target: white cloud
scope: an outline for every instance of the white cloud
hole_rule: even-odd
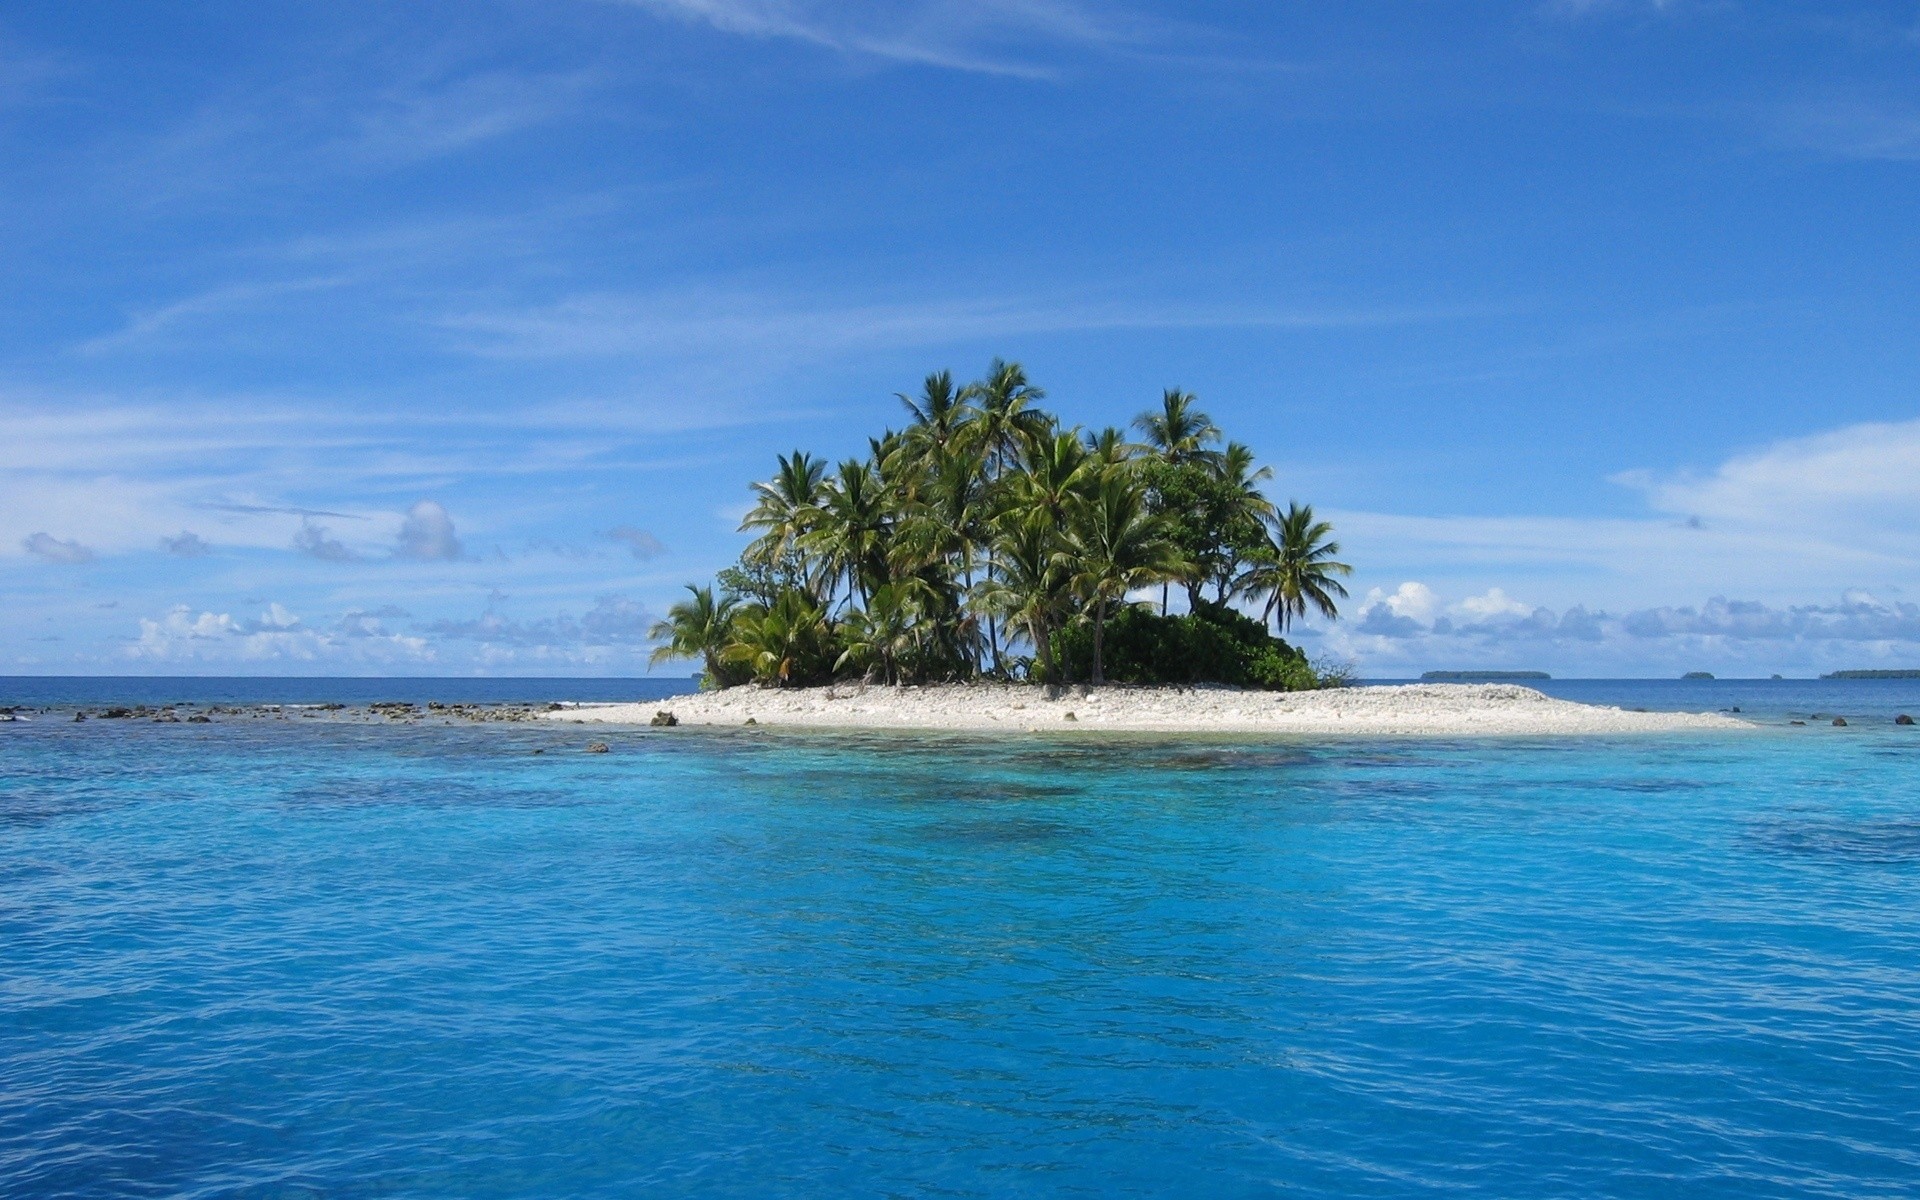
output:
[[[130,657],[153,661],[174,662],[239,663],[273,661],[309,662],[346,659],[374,663],[429,662],[435,655],[425,639],[361,627],[357,632],[324,632],[305,625],[300,618],[276,601],[256,620],[240,621],[226,613],[195,612],[190,605],[176,605],[161,617],[139,619],[139,638],[126,650]],[[348,617],[365,617],[370,614],[352,613]]]
[[[463,549],[450,516],[444,507],[432,500],[420,500],[409,509],[398,533],[397,557],[420,561],[454,561],[463,557]]]
[[[1494,619],[1505,616],[1523,616],[1531,611],[1529,607],[1511,598],[1499,587],[1492,587],[1483,595],[1467,597],[1458,603],[1457,610],[1473,618],[1483,620]]]
[[[1920,421],[1853,425],[1811,436],[1780,441],[1759,450],[1733,457],[1709,473],[1660,477],[1647,472],[1626,472],[1615,480],[1642,491],[1657,511],[1714,522],[1763,523],[1776,528],[1823,529],[1836,521],[1881,523],[1879,519],[1909,514],[1920,504]],[[1910,547],[1920,538],[1920,525],[1909,520],[1892,522]]]
[[[74,540],[60,540],[41,530],[32,534],[22,540],[22,547],[29,554],[46,562],[66,565],[90,562],[95,557],[93,551]]]

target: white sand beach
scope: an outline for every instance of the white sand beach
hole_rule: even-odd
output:
[[[746,686],[638,704],[580,704],[544,714],[549,720],[648,725],[657,713],[670,712],[681,725],[791,727],[1023,732],[1056,732],[1070,729],[1142,732],[1458,735],[1604,734],[1753,728],[1747,723],[1725,715],[1628,711],[1555,699],[1531,688],[1506,684],[1423,684],[1357,687],[1313,692],[1280,693],[1215,687],[1125,686],[1047,688],[1033,685],[961,684],[909,687],[857,685],[783,689]]]

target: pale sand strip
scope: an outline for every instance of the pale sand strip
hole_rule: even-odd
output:
[[[1534,689],[1506,684],[1426,684],[1358,687],[1306,693],[1276,693],[1209,687],[1044,688],[1030,685],[976,684],[894,688],[882,685],[776,689],[747,686],[638,704],[584,704],[544,714],[553,720],[645,725],[659,712],[671,712],[680,724],[740,726],[751,719],[758,725],[778,727],[1053,732],[1076,729],[1143,732],[1470,735],[1607,734],[1663,731],[1752,729],[1748,723],[1723,715],[1627,711],[1554,699]]]

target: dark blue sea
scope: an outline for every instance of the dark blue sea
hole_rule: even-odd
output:
[[[1569,681],[1544,690],[1631,707],[1743,710],[1758,732],[1560,740],[870,736],[745,729],[594,731],[612,752],[587,755],[582,730],[565,724],[463,726],[217,717],[211,725],[72,719],[63,704],[649,699],[680,683],[605,681],[0,680],[0,704],[32,708],[0,729],[0,1195],[224,1197],[907,1196],[1915,1196],[1920,1177],[1920,729],[1892,725],[1896,711],[1920,712],[1920,682]]]

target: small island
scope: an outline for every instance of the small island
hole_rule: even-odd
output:
[[[1713,673],[1704,671],[1691,671],[1684,674],[1680,677],[1683,681],[1710,681],[1716,678]]]
[[[960,385],[945,371],[927,376],[918,395],[898,395],[908,421],[869,439],[866,452],[833,466],[801,449],[779,457],[773,477],[751,485],[755,501],[740,528],[755,537],[711,585],[694,584],[654,629],[655,661],[698,659],[702,692],[658,704],[574,705],[544,714],[550,720],[655,726],[710,725],[1029,731],[1305,732],[1366,734],[1585,733],[1747,727],[1721,715],[1633,712],[1556,700],[1510,681],[1547,679],[1543,672],[1472,673],[1475,681],[1355,688],[1345,665],[1312,661],[1283,635],[1308,613],[1336,620],[1350,570],[1330,525],[1297,500],[1278,507],[1262,489],[1273,477],[1247,445],[1228,439],[1191,394],[1174,388],[1125,427],[1072,428],[1038,405],[1044,394],[1017,364],[996,360],[979,382]]]
[[[1830,672],[1819,677],[1824,680],[1853,680],[1920,679],[1920,669],[1859,669]]]
[[[1550,673],[1539,671],[1427,671],[1420,676],[1422,682],[1478,683],[1544,681],[1552,679]]]
[[[995,360],[981,380],[960,385],[945,371],[927,376],[917,396],[898,395],[908,420],[869,439],[866,453],[833,465],[802,450],[780,456],[772,478],[752,485],[755,502],[740,528],[756,537],[710,587],[694,584],[655,629],[656,660],[698,658],[708,690],[750,684],[783,689],[844,683],[1220,684],[1279,691],[1312,690],[1348,681],[1338,664],[1313,664],[1280,634],[1308,612],[1335,618],[1349,571],[1330,525],[1298,501],[1279,508],[1261,489],[1273,476],[1246,444],[1228,439],[1190,393],[1171,388],[1127,429],[1070,427],[1038,404],[1045,396],[1018,364]]]

